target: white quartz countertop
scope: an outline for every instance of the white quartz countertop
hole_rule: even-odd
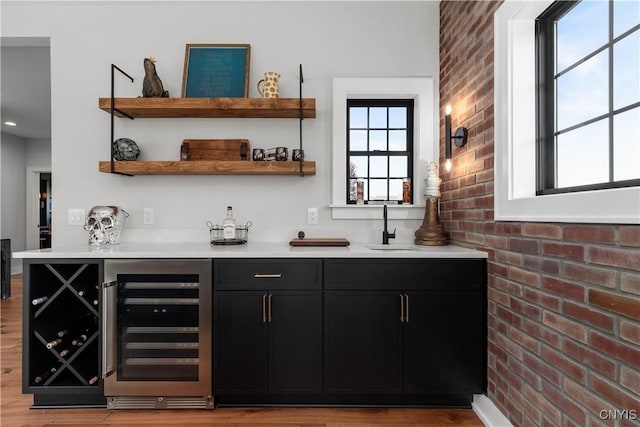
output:
[[[12,254],[14,258],[36,259],[75,258],[115,259],[119,258],[138,259],[222,258],[412,258],[488,258],[487,253],[454,245],[440,246],[421,246],[390,243],[385,250],[376,249],[384,246],[379,244],[352,243],[346,247],[293,247],[285,242],[270,243],[266,242],[251,242],[243,245],[213,246],[208,243],[186,243],[163,242],[159,243],[127,243],[106,247],[97,247],[84,245],[18,252]]]

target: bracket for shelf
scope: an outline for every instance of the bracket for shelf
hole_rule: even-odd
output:
[[[303,76],[303,71],[302,66],[303,65],[299,64],[299,148],[301,153],[303,153],[302,148],[302,121],[304,118],[303,110],[302,89],[302,85],[304,81]],[[303,165],[304,157],[303,155],[299,161],[300,176],[304,177]]]
[[[132,120],[133,120],[133,117],[115,108],[115,84],[114,71],[117,70],[125,76],[130,79],[133,84],[134,78],[129,75],[124,71],[114,64],[111,64],[111,87],[110,110],[110,147],[110,173],[114,173],[122,175],[131,176],[133,175],[117,172],[116,173],[114,166],[114,148],[113,144],[114,140],[114,112],[117,111]]]

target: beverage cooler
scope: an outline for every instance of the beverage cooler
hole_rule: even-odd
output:
[[[209,260],[186,260],[105,260],[105,282],[103,286],[102,328],[103,332],[103,366],[104,390],[109,409],[137,408],[192,408],[213,409],[211,379],[211,264]]]

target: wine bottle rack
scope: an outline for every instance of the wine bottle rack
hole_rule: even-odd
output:
[[[105,406],[100,369],[100,288],[103,272],[102,261],[98,260],[25,260],[24,291],[23,392],[34,394],[34,407],[56,407]]]

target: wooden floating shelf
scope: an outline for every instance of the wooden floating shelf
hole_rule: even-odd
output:
[[[300,162],[294,161],[251,161],[196,160],[192,161],[114,161],[114,172],[132,175],[300,175]],[[315,161],[303,161],[303,175],[315,175],[316,171]],[[111,166],[109,161],[99,161],[99,172],[111,173]]]
[[[296,98],[114,98],[114,115],[122,118],[128,115],[133,118],[300,118],[300,99]],[[303,118],[316,118],[315,98],[302,98]],[[110,114],[111,98],[99,98],[99,108]]]

